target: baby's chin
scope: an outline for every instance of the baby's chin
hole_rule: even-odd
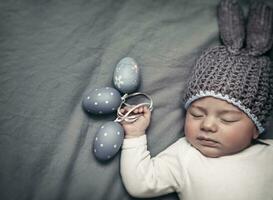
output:
[[[213,158],[218,158],[224,156],[224,155],[219,154],[211,152],[201,151],[198,149],[197,149],[200,153],[206,157]]]
[[[239,152],[226,152],[221,149],[215,148],[210,148],[204,147],[206,148],[202,147],[201,148],[199,147],[195,147],[200,153],[206,157],[211,158],[217,158],[221,157],[234,155],[235,154]]]
[[[203,155],[206,157],[213,158],[217,158],[230,155],[234,153],[229,153],[222,148],[224,147],[220,144],[216,145],[211,145],[201,144],[195,140],[190,140],[190,139],[186,137],[187,141],[196,149]]]
[[[220,150],[222,149],[217,148],[213,147],[215,148],[209,147],[204,147],[194,146],[200,153],[206,157],[213,158],[217,158],[228,155],[226,154],[225,153]]]

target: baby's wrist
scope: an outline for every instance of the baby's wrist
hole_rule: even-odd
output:
[[[139,131],[141,132],[130,133],[126,133],[125,135],[125,139],[128,139],[140,137],[140,136],[145,135],[145,131]]]

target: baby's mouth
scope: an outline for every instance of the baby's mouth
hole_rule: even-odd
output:
[[[213,139],[203,136],[198,136],[197,139],[199,143],[203,146],[214,147],[218,146],[219,142]]]

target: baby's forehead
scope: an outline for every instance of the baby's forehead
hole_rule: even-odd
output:
[[[242,112],[239,108],[228,102],[224,100],[213,97],[207,96],[208,97],[203,97],[199,99],[198,99],[191,103],[190,108],[195,107],[197,107],[207,109],[227,110],[233,111]]]

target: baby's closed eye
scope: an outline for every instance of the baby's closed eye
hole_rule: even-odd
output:
[[[189,114],[193,116],[193,117],[200,118],[204,116],[206,114],[201,111],[197,109],[190,109],[189,112]]]
[[[240,121],[241,120],[241,116],[237,114],[223,114],[225,115],[221,115],[218,117],[222,120],[221,121],[228,123],[231,123]]]

